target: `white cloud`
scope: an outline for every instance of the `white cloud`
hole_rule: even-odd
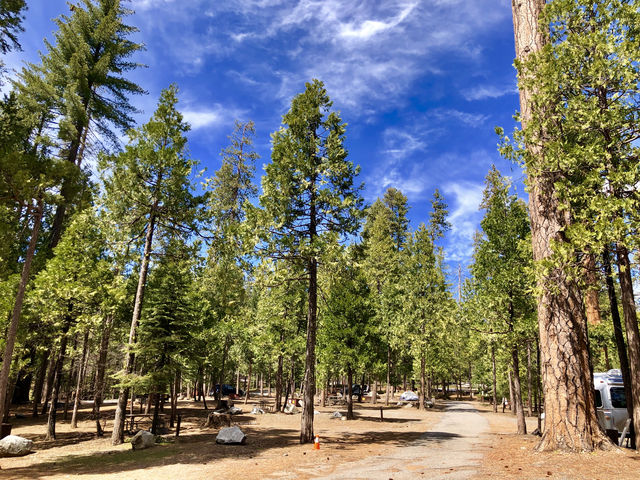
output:
[[[472,255],[474,235],[478,228],[479,222],[482,217],[479,207],[482,200],[484,185],[465,181],[446,183],[442,189],[451,209],[449,218],[452,228],[449,237],[449,246],[447,250],[448,261],[468,263]]]
[[[398,15],[387,22],[376,20],[366,20],[358,26],[354,28],[354,24],[342,24],[339,34],[341,37],[354,38],[360,40],[366,40],[380,32],[394,28],[406,19],[411,12],[417,5],[417,3],[413,3],[406,6]]]
[[[223,121],[223,118],[219,111],[202,111],[198,112],[194,111],[184,111],[183,114],[184,120],[190,124],[193,130],[199,129],[204,127],[208,127],[220,125]]]
[[[404,102],[416,79],[425,74],[434,74],[450,68],[448,61],[451,57],[473,59],[482,54],[477,39],[508,20],[510,11],[507,0],[446,1],[442,0],[361,0],[353,3],[340,0],[221,0],[212,4],[205,0],[193,0],[179,4],[173,0],[138,0],[140,27],[146,32],[155,32],[154,51],[159,43],[162,51],[149,54],[168,58],[183,69],[175,68],[182,75],[190,75],[215,66],[217,62],[240,57],[248,59],[252,78],[260,79],[259,89],[272,97],[275,90],[281,101],[288,101],[303,88],[304,82],[316,77],[324,81],[336,108],[349,111],[352,116],[361,116],[399,106]],[[279,52],[273,55],[260,55],[264,51]],[[247,57],[253,50],[257,55]]]
[[[518,93],[518,89],[514,86],[506,87],[500,87],[493,85],[481,85],[463,91],[461,92],[464,98],[469,101],[473,101],[498,98],[504,96]]]
[[[216,128],[221,126],[232,125],[235,120],[245,117],[245,112],[241,110],[230,108],[226,108],[219,104],[215,104],[213,107],[207,108],[196,107],[192,108],[188,107],[182,111],[183,117],[186,122],[190,124],[192,130],[197,130],[207,128]]]

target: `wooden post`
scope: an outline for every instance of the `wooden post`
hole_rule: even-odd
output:
[[[383,414],[383,408],[381,405],[380,410],[380,421],[382,422],[384,421]]]

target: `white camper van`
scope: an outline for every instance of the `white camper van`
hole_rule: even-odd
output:
[[[618,369],[613,369],[603,373],[594,373],[594,380],[595,396],[598,420],[603,429],[608,430],[617,430],[619,436],[623,432],[626,423],[629,417],[627,410],[626,399],[621,371]]]

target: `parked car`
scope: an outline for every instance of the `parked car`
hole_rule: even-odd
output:
[[[596,406],[598,421],[604,430],[616,430],[620,436],[629,417],[628,414],[625,394],[621,371],[618,369],[614,369],[601,373],[594,373],[594,382]]]
[[[222,396],[236,396],[236,390],[235,386],[227,384],[222,384]],[[214,396],[216,394],[220,391],[220,385],[216,384],[214,388],[215,389],[210,392],[210,396]],[[241,397],[245,395],[245,392],[240,388],[237,395]]]

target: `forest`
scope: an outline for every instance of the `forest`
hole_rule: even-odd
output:
[[[223,384],[249,395],[272,396],[275,410],[282,412],[293,397],[301,398],[300,444],[314,440],[314,402],[324,405],[329,394],[344,389],[349,420],[357,408],[353,385],[371,386],[367,402],[389,405],[405,389],[418,392],[420,410],[433,398],[480,397],[498,409],[505,397],[514,408],[519,434],[527,434],[526,416],[538,416],[541,450],[585,451],[614,448],[596,419],[593,372],[621,369],[629,413],[640,445],[640,341],[636,305],[640,167],[640,3],[636,0],[524,0],[513,4],[517,72],[520,95],[519,128],[511,132],[496,128],[499,152],[526,172],[527,199],[517,195],[511,178],[491,165],[486,174],[472,260],[463,273],[448,261],[444,241],[450,230],[449,207],[440,189],[432,192],[429,218],[412,225],[406,194],[390,186],[378,200],[365,203],[360,167],[350,160],[344,141],[350,131],[321,79],[311,79],[291,98],[279,129],[270,134],[271,158],[261,160],[253,145],[259,140],[253,121],[239,120],[220,149],[221,168],[209,173],[190,155],[178,84],[166,85],[146,123],[136,123],[133,98],[147,92],[132,80],[132,73],[144,67],[131,59],[144,46],[131,40],[137,28],[127,23],[131,10],[120,0],[80,0],[56,20],[53,41],[46,41],[40,60],[1,78],[7,92],[0,102],[0,418],[10,424],[15,407],[28,405],[32,416],[41,418],[48,439],[56,440],[56,423],[68,417],[74,427],[82,401],[91,401],[96,436],[109,435],[114,446],[125,441],[125,417],[134,399],[143,397],[155,431],[159,412],[168,410],[172,427],[179,414],[179,400],[190,398],[209,411],[223,404]],[[19,50],[26,0],[0,2],[0,53]],[[108,399],[117,399],[115,413],[100,411]]]

